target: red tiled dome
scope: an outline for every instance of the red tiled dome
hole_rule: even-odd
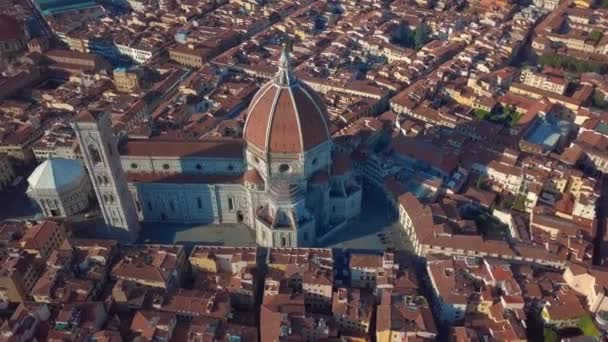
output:
[[[244,130],[244,138],[248,143],[264,151],[272,153],[300,153],[318,145],[330,139],[328,118],[322,101],[311,88],[300,82],[293,76],[288,64],[288,54],[282,53],[280,69],[274,79],[263,85],[253,99],[249,108],[248,115]]]

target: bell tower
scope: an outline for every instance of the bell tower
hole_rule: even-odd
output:
[[[104,220],[112,235],[132,241],[136,239],[140,227],[133,200],[128,188],[127,182],[121,165],[120,158],[108,113],[101,110],[84,110],[77,115],[72,124],[76,134],[89,176],[93,185]]]

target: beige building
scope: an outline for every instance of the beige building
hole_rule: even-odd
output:
[[[592,268],[588,269],[582,266],[575,264],[571,264],[566,269],[563,276],[568,286],[581,295],[585,297],[590,311],[595,314],[601,311],[608,311],[608,299],[606,296],[606,284],[608,284],[608,272],[604,271],[604,270]]]
[[[28,300],[30,291],[40,276],[40,270],[35,261],[34,256],[22,250],[15,250],[3,249],[0,253],[0,302],[20,303]]]
[[[141,86],[141,78],[139,73],[137,70],[121,68],[117,68],[119,69],[114,69],[113,73],[114,83],[117,90],[123,92],[131,92],[138,91]]]
[[[204,66],[204,62],[206,64],[209,51],[201,49],[191,49],[186,46],[178,46],[169,50],[169,55],[171,59],[182,65],[195,68],[200,68]]]
[[[568,85],[568,82],[562,77],[558,77],[558,76],[540,72],[536,72],[530,69],[531,68],[527,68],[522,71],[521,79],[523,84],[536,88],[554,93],[561,95],[564,95]]]

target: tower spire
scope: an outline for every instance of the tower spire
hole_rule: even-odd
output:
[[[296,78],[294,76],[289,59],[290,57],[288,43],[284,43],[278,67],[278,71],[276,75],[274,80],[277,85],[284,86],[290,86],[296,82]]]

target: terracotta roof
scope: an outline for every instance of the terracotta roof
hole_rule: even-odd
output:
[[[23,247],[27,249],[42,249],[49,241],[54,234],[60,229],[60,225],[56,222],[52,221],[46,221],[31,227],[25,233],[23,237]]]
[[[121,155],[140,156],[169,157],[198,157],[221,158],[243,158],[243,143],[242,139],[222,138],[215,139],[193,140],[160,140],[155,139],[145,140],[130,140],[120,148]]]
[[[126,172],[125,174],[128,182],[162,183],[186,184],[242,184],[242,175],[238,174],[234,175],[202,174],[172,173],[171,174],[163,173],[131,172]]]
[[[350,267],[353,268],[357,267],[358,268],[383,268],[382,258],[380,255],[366,254],[351,254],[350,259]]]

